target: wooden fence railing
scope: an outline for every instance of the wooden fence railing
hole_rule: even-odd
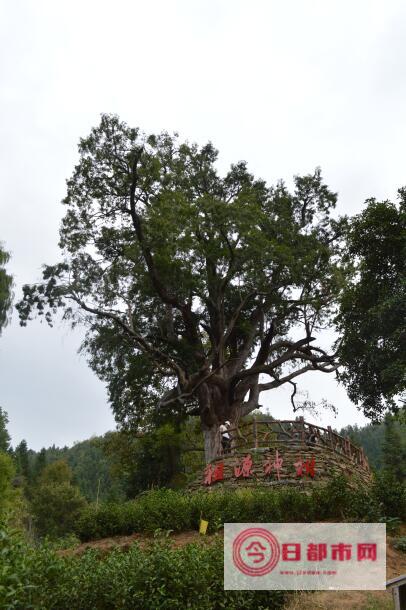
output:
[[[231,439],[231,447],[225,450],[221,449],[221,454],[230,453],[239,453],[243,451],[274,447],[282,445],[295,446],[299,449],[304,450],[316,445],[325,447],[348,458],[368,470],[369,465],[363,449],[354,445],[348,437],[344,437],[334,432],[330,426],[326,428],[306,422],[301,418],[294,420],[264,420],[255,418],[249,422],[244,422],[233,428],[228,429]]]

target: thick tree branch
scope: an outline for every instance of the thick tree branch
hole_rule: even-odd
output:
[[[162,301],[167,304],[176,308],[181,312],[189,338],[197,346],[201,347],[197,330],[197,325],[192,312],[191,307],[188,303],[183,303],[176,297],[169,292],[161,280],[156,269],[151,251],[145,241],[142,225],[142,220],[136,209],[136,205],[138,201],[136,194],[138,183],[138,174],[137,167],[143,152],[143,148],[140,148],[133,161],[132,168],[132,177],[130,189],[130,212],[132,221],[141,250],[153,285]]]
[[[281,341],[277,342],[271,347],[270,352],[287,347],[287,351],[283,354],[271,362],[266,364],[254,364],[251,368],[240,371],[234,374],[233,378],[233,382],[255,375],[272,371],[288,361],[298,359],[310,360],[317,363],[318,359],[317,355],[312,355],[310,351],[299,349],[304,345],[316,339],[309,337],[296,342],[286,341]],[[325,361],[325,359],[320,359],[320,361]],[[330,361],[329,356],[327,360]]]
[[[210,380],[212,381],[214,385],[218,385],[224,391],[226,387],[226,383],[223,378],[216,374],[220,371],[219,370],[227,363],[224,363],[223,365],[208,373],[202,377],[202,371],[192,376],[187,383],[182,393],[178,392],[178,388],[174,388],[166,395],[164,400],[160,402],[160,406],[168,406],[173,403],[179,401],[183,401],[194,396],[198,388],[203,384]]]
[[[241,313],[241,312],[251,297],[255,296],[256,292],[251,292],[245,296],[235,310],[230,320],[229,324],[225,333],[221,340],[222,345],[226,346],[229,338],[232,332],[233,331]]]
[[[291,381],[291,380],[304,373],[310,371],[320,371],[324,372],[329,373],[333,372],[338,369],[339,365],[337,364],[327,369],[326,367],[322,369],[321,368],[317,368],[312,365],[306,365],[306,366],[296,370],[285,376],[271,382],[264,384],[259,384],[259,392],[265,391],[279,387],[284,384]]]
[[[108,312],[88,305],[74,294],[66,295],[66,298],[73,300],[84,310],[88,312],[96,315],[101,318],[109,319],[113,321],[130,336],[131,336],[143,351],[158,359],[158,361],[164,361],[176,374],[180,383],[185,383],[186,379],[185,371],[171,358],[162,352],[157,348],[149,344],[142,336],[137,334],[129,325],[124,322],[116,312]]]

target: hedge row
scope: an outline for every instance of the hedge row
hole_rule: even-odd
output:
[[[288,594],[276,591],[223,591],[223,547],[220,539],[209,545],[192,544],[176,549],[170,547],[164,541],[156,542],[147,549],[142,550],[135,544],[126,552],[114,551],[102,560],[95,551],[89,551],[83,556],[61,557],[44,545],[34,550],[15,536],[0,530],[0,608],[10,610],[132,610],[221,610],[277,610],[283,607]]]
[[[309,522],[320,521],[325,519],[375,521],[384,516],[399,517],[406,520],[406,490],[393,482],[381,479],[369,490],[361,489],[351,490],[344,478],[332,480],[325,488],[315,488],[309,493],[302,493],[296,490],[282,489],[278,491],[265,491],[261,488],[232,491],[195,492],[189,493],[164,489],[149,492],[132,501],[119,504],[105,504],[98,507],[91,505],[84,510],[76,525],[75,533],[84,541],[117,535],[126,535],[136,532],[152,533],[158,529],[178,531],[183,531],[197,528],[201,516],[209,522],[209,531],[214,532],[226,522]]]

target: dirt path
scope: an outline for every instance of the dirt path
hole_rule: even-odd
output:
[[[95,549],[105,554],[115,549],[128,550],[131,545],[137,542],[143,547],[151,543],[156,539],[152,536],[147,536],[136,533],[129,536],[117,536],[83,543],[72,549],[68,549],[63,551],[59,551],[59,555],[82,555],[87,549]],[[202,536],[196,531],[185,531],[187,532],[172,533],[169,538],[172,544],[176,547],[195,542],[210,542],[214,536]]]

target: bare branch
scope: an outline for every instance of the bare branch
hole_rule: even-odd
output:
[[[177,389],[175,388],[169,392],[173,395],[171,396],[167,395],[166,400],[160,402],[160,406],[167,406],[173,403],[178,401],[182,401],[193,396],[198,388],[204,383],[212,379],[215,385],[220,384],[223,390],[225,386],[225,380],[217,375],[218,371],[227,363],[223,363],[223,364],[207,374],[196,383],[193,386],[193,384],[196,379],[200,374],[192,377],[187,385],[189,389],[180,393],[176,393]]]

